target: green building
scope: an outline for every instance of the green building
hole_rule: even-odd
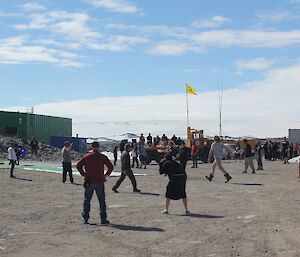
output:
[[[29,113],[12,112],[0,111],[0,135],[15,137],[20,138],[26,140],[30,140],[34,137],[39,141],[49,144],[50,142],[50,136],[72,136],[72,119],[42,115],[40,115]]]

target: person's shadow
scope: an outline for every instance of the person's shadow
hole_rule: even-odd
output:
[[[190,213],[192,214],[179,214],[181,215],[177,214],[168,214],[170,215],[184,217],[198,218],[201,219],[219,219],[224,218],[224,216],[216,215],[200,214],[194,213]]]
[[[139,194],[143,195],[156,196],[160,196],[160,194],[158,193],[144,192],[139,192]]]
[[[32,182],[33,180],[32,179],[28,179],[19,177],[13,177],[13,179],[15,179],[25,181]]]
[[[237,185],[252,186],[264,186],[264,184],[258,183],[232,183],[230,184]]]
[[[164,230],[160,228],[152,227],[133,226],[121,224],[110,224],[111,227],[121,230],[128,231],[134,231],[151,232],[164,232]]]
[[[110,223],[112,224],[105,225],[105,226],[110,227],[124,231],[132,231],[149,232],[163,232],[166,230],[160,229],[162,228],[150,227],[135,226],[120,224],[116,224]],[[94,223],[90,223],[89,225],[94,226],[104,226],[104,225]]]

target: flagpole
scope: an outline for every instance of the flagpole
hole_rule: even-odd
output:
[[[223,98],[222,100],[223,96],[223,85],[218,84],[220,85],[218,85],[219,97],[219,134],[221,138],[222,136],[222,102]]]
[[[188,94],[186,89],[186,96],[187,110],[187,127],[189,127],[189,114],[188,101]]]

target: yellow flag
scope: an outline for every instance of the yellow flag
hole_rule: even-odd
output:
[[[186,93],[189,94],[197,95],[196,90],[187,84],[186,85]]]

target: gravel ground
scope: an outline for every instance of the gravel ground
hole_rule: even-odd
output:
[[[137,173],[146,173],[150,176],[137,176],[138,187],[142,189],[142,194],[133,193],[129,179],[125,180],[120,188],[120,194],[112,193],[111,188],[117,178],[110,178],[106,185],[106,196],[110,226],[101,226],[98,213],[98,203],[94,194],[92,202],[90,225],[83,225],[81,217],[83,197],[82,177],[75,176],[75,184],[62,184],[60,174],[23,170],[15,170],[16,179],[9,179],[9,170],[0,168],[0,257],[32,257],[37,256],[48,257],[103,256],[107,257],[130,256],[158,256],[190,256],[223,257],[231,256],[268,257],[280,256],[285,257],[300,257],[300,183],[298,177],[298,168],[296,164],[284,165],[280,162],[264,162],[265,170],[254,174],[242,174],[243,163],[227,161],[224,165],[234,179],[225,185],[223,175],[217,170],[214,182],[205,181],[205,176],[210,172],[210,164],[201,164],[198,169],[191,169],[189,163],[187,171],[188,175],[187,191],[191,216],[185,216],[181,200],[171,202],[170,215],[164,215],[160,213],[164,208],[164,197],[167,178],[158,174],[158,165],[151,165],[145,170],[133,170]]]

